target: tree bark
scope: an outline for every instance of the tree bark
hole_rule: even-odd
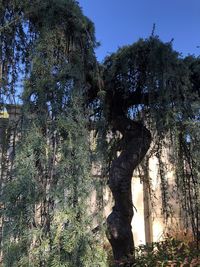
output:
[[[151,142],[151,135],[145,126],[138,122],[133,121],[125,117],[119,117],[112,123],[115,129],[121,132],[122,136],[121,143],[121,153],[119,157],[112,162],[109,178],[109,186],[113,195],[115,203],[112,213],[107,217],[108,238],[112,248],[115,262],[115,266],[129,266],[134,260],[134,242],[132,232],[131,222],[133,217],[133,207],[131,187],[131,183],[133,172],[136,167],[141,161],[147,152]]]

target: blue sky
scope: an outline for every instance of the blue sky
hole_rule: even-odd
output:
[[[101,42],[101,47],[97,49],[96,53],[99,60],[102,61],[103,58],[110,53],[116,51],[118,47],[135,42],[141,37],[146,38],[151,34],[154,22],[156,25],[156,29],[155,34],[159,35],[163,41],[169,41],[174,37],[174,49],[183,54],[184,56],[190,54],[200,55],[200,48],[196,47],[200,45],[200,0],[80,0],[79,3],[83,10],[84,14],[88,16],[95,24],[97,40]]]

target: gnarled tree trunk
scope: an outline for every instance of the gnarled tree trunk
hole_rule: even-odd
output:
[[[119,117],[114,121],[113,125],[123,136],[121,142],[121,153],[119,157],[112,162],[109,178],[109,186],[112,192],[114,198],[115,204],[112,212],[107,219],[108,233],[108,238],[111,244],[115,262],[115,266],[129,266],[130,261],[133,261],[134,257],[134,241],[133,239],[131,223],[133,215],[133,207],[131,187],[131,183],[133,172],[136,167],[141,161],[147,152],[151,142],[151,135],[145,126],[138,122],[133,121],[125,117]]]

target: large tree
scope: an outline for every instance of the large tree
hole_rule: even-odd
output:
[[[152,142],[156,147],[156,152],[159,158],[164,137],[168,136],[173,149],[174,162],[177,167],[177,187],[185,214],[189,214],[191,219],[190,223],[197,241],[199,236],[199,165],[198,161],[199,151],[198,143],[199,137],[199,108],[198,104],[199,90],[200,64],[198,58],[192,57],[182,58],[172,47],[172,43],[162,43],[157,36],[152,36],[146,40],[140,40],[133,45],[124,47],[105,59],[102,65],[97,63],[94,52],[96,44],[93,23],[82,14],[77,2],[73,0],[37,0],[33,1],[4,0],[0,1],[1,44],[0,58],[1,62],[1,102],[9,101],[14,102],[21,83],[23,90],[22,100],[24,108],[19,138],[18,148],[14,156],[13,167],[6,166],[6,160],[1,170],[3,179],[1,191],[4,214],[4,230],[5,266],[27,266],[27,262],[36,266],[85,266],[95,266],[95,261],[104,266],[103,259],[98,256],[98,246],[91,247],[95,244],[88,219],[84,211],[88,206],[84,204],[91,190],[91,181],[88,176],[89,164],[88,143],[87,136],[91,126],[102,132],[98,125],[104,125],[105,144],[108,139],[108,130],[112,132],[112,140],[117,140],[111,148],[109,155],[109,185],[115,201],[113,211],[107,219],[108,237],[112,247],[116,265],[130,265],[134,260],[134,244],[131,227],[133,212],[131,181],[133,172],[145,156]],[[161,170],[161,182],[163,194],[163,210],[167,213],[166,181]],[[91,123],[86,122],[89,114]]]
[[[85,103],[85,96],[95,72],[97,72],[97,64],[94,52],[96,45],[93,24],[82,12],[76,1],[71,0],[25,1],[0,1],[0,21],[1,25],[0,40],[1,86],[1,109],[9,102],[11,107],[16,108],[17,95],[22,91],[21,104],[21,117],[16,122],[11,120],[6,130],[7,134],[7,143],[1,157],[1,206],[3,210],[1,217],[1,252],[3,252],[3,266],[91,266],[96,265],[105,266],[105,258],[100,241],[92,231],[94,227],[89,211],[89,200],[94,189],[94,182],[90,174],[91,166],[91,161],[89,133],[87,117],[90,112]],[[9,148],[9,158],[7,152]]]
[[[174,163],[177,162],[179,167],[182,161],[182,172],[176,170],[178,176],[177,181],[182,187],[182,192],[176,192],[186,199],[190,199],[184,208],[185,213],[190,215],[192,222],[193,232],[197,240],[199,233],[199,175],[198,158],[195,151],[194,146],[198,144],[199,124],[199,60],[193,57],[184,59],[176,52],[172,48],[172,43],[162,43],[157,36],[152,36],[146,40],[140,40],[133,45],[124,47],[105,59],[103,76],[105,95],[105,116],[109,125],[114,133],[120,132],[122,137],[116,150],[121,151],[120,155],[112,160],[109,175],[109,185],[115,200],[115,204],[112,211],[107,220],[109,235],[109,240],[112,246],[116,265],[121,264],[121,261],[130,262],[133,257],[134,251],[134,245],[131,228],[131,223],[133,215],[133,208],[131,186],[131,181],[134,169],[142,160],[150,147],[151,143],[158,144],[157,149],[157,154],[159,157],[159,149],[162,145],[162,141],[165,136],[168,136],[168,144],[173,147],[174,159]],[[163,206],[167,207],[167,201],[165,195],[168,189],[164,184],[162,188],[163,200]],[[156,135],[153,140],[150,130]]]
[[[154,152],[159,160],[163,210],[166,216],[169,216],[168,189],[163,167],[165,164],[162,159],[161,152],[165,137],[167,136],[167,142],[173,152],[173,163],[175,167],[177,192],[180,198],[180,203],[184,203],[182,207],[185,217],[189,217],[194,236],[198,245],[199,239],[199,164],[198,160],[199,138],[199,92],[199,59],[192,57],[184,58],[172,48],[172,42],[164,43],[155,35],[145,40],[141,39],[133,45],[124,47],[106,58],[103,65],[104,99],[103,103],[104,117],[107,127],[112,130],[113,136],[120,136],[114,144],[113,150],[118,153],[112,153],[109,171],[109,186],[112,192],[115,203],[113,210],[107,219],[108,231],[108,238],[112,247],[116,266],[134,262],[134,244],[131,227],[131,223],[133,215],[133,207],[131,187],[131,183],[133,172],[142,161],[153,142]]]

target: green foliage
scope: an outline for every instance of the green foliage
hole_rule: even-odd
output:
[[[104,72],[105,87],[107,91],[107,105],[114,105],[114,107],[107,107],[109,111],[116,107],[115,113],[120,112],[119,103],[121,104],[121,109],[125,114],[129,109],[133,109],[128,113],[136,119],[139,114],[143,114],[143,119],[148,119],[148,123],[154,123],[158,132],[159,130],[159,136],[166,132],[170,127],[174,126],[176,120],[175,116],[185,114],[186,110],[190,109],[191,101],[194,97],[191,93],[190,71],[184,61],[177,52],[173,50],[172,43],[164,43],[156,36],[152,36],[145,40],[141,39],[132,45],[120,48],[117,52],[106,58],[104,64],[105,69]]]
[[[93,232],[94,222],[89,210],[91,193],[94,189],[94,183],[90,174],[91,170],[91,163],[90,144],[88,126],[88,112],[84,101],[90,84],[86,80],[95,73],[97,63],[94,54],[95,41],[93,24],[83,14],[76,1],[71,0],[47,1],[8,1],[7,4],[1,2],[1,38],[5,39],[4,48],[1,44],[1,56],[9,67],[3,70],[4,80],[2,99],[4,102],[7,92],[11,100],[15,93],[10,87],[10,78],[14,89],[19,79],[23,79],[23,93],[22,97],[23,105],[21,124],[18,131],[14,160],[11,170],[7,173],[5,182],[2,186],[1,202],[4,207],[2,214],[3,222],[3,263],[5,267],[18,266],[55,266],[106,266],[106,256],[102,249],[102,243]],[[10,61],[15,63],[10,67]]]
[[[180,266],[184,265],[185,266],[189,266],[190,264],[194,264],[194,266],[198,266],[199,260],[199,252],[192,243],[188,244],[184,242],[170,238],[164,241],[160,242],[156,242],[148,245],[142,245],[137,248],[136,249],[136,262],[133,266],[141,267],[144,266],[151,267],[158,266],[156,267],[163,266]]]
[[[50,78],[49,82],[52,81],[52,72],[57,72],[60,76],[67,75],[69,79],[71,74],[68,73],[73,71],[84,77],[83,72],[87,72],[89,77],[94,72],[96,61],[93,48],[97,45],[94,35],[94,27],[91,21],[83,15],[81,9],[75,0],[43,1],[39,0],[29,1],[18,1],[10,0],[0,2],[1,17],[0,28],[0,46],[1,74],[2,82],[1,101],[8,99],[13,102],[17,96],[16,88],[23,87],[23,79],[30,76],[30,71],[34,75],[42,75],[43,85],[45,82],[45,77],[48,71],[52,71],[46,78]],[[43,72],[38,69],[38,64],[44,64],[43,68]],[[79,72],[76,68],[78,60],[79,62]],[[59,81],[60,77],[54,77],[54,80]],[[48,67],[45,73],[44,67]],[[32,67],[37,70],[32,71]],[[36,56],[37,52],[41,55]],[[65,63],[65,66],[60,62]]]
[[[191,56],[184,58],[179,54],[173,50],[172,43],[164,43],[156,36],[151,36],[147,39],[141,39],[132,45],[123,47],[105,59],[103,76],[105,84],[105,110],[104,115],[109,125],[119,116],[127,116],[132,119],[141,121],[151,130],[153,138],[153,143],[151,151],[147,154],[158,157],[159,167],[159,177],[161,181],[161,185],[163,212],[168,219],[170,212],[170,199],[168,183],[166,176],[167,170],[166,163],[163,159],[163,153],[166,149],[170,150],[170,161],[174,166],[175,172],[177,177],[176,182],[176,188],[182,213],[185,219],[184,225],[192,227],[194,236],[198,239],[199,225],[199,215],[200,197],[199,190],[200,186],[199,165],[199,118],[200,120],[199,99],[200,94],[199,83],[200,72],[199,63],[199,59]],[[112,149],[115,145],[120,150],[118,142],[115,141],[116,133],[114,135]]]
[[[42,125],[36,120],[25,126],[24,132],[17,146],[14,172],[11,180],[7,182],[4,188],[2,201],[5,203],[5,211],[4,216],[8,221],[4,226],[4,262],[5,266],[31,266],[33,261],[35,266],[95,266],[106,266],[105,260],[106,256],[102,249],[102,244],[92,232],[93,225],[93,221],[90,216],[89,205],[90,194],[94,188],[93,180],[90,175],[91,170],[88,134],[84,113],[80,105],[80,97],[73,96],[70,101],[68,113],[64,116],[58,117],[58,122],[52,122],[52,124],[56,123],[56,136],[54,131],[50,133],[51,128],[55,129],[49,122],[48,134],[47,136],[42,133]],[[51,143],[51,138],[55,138],[53,143]]]

